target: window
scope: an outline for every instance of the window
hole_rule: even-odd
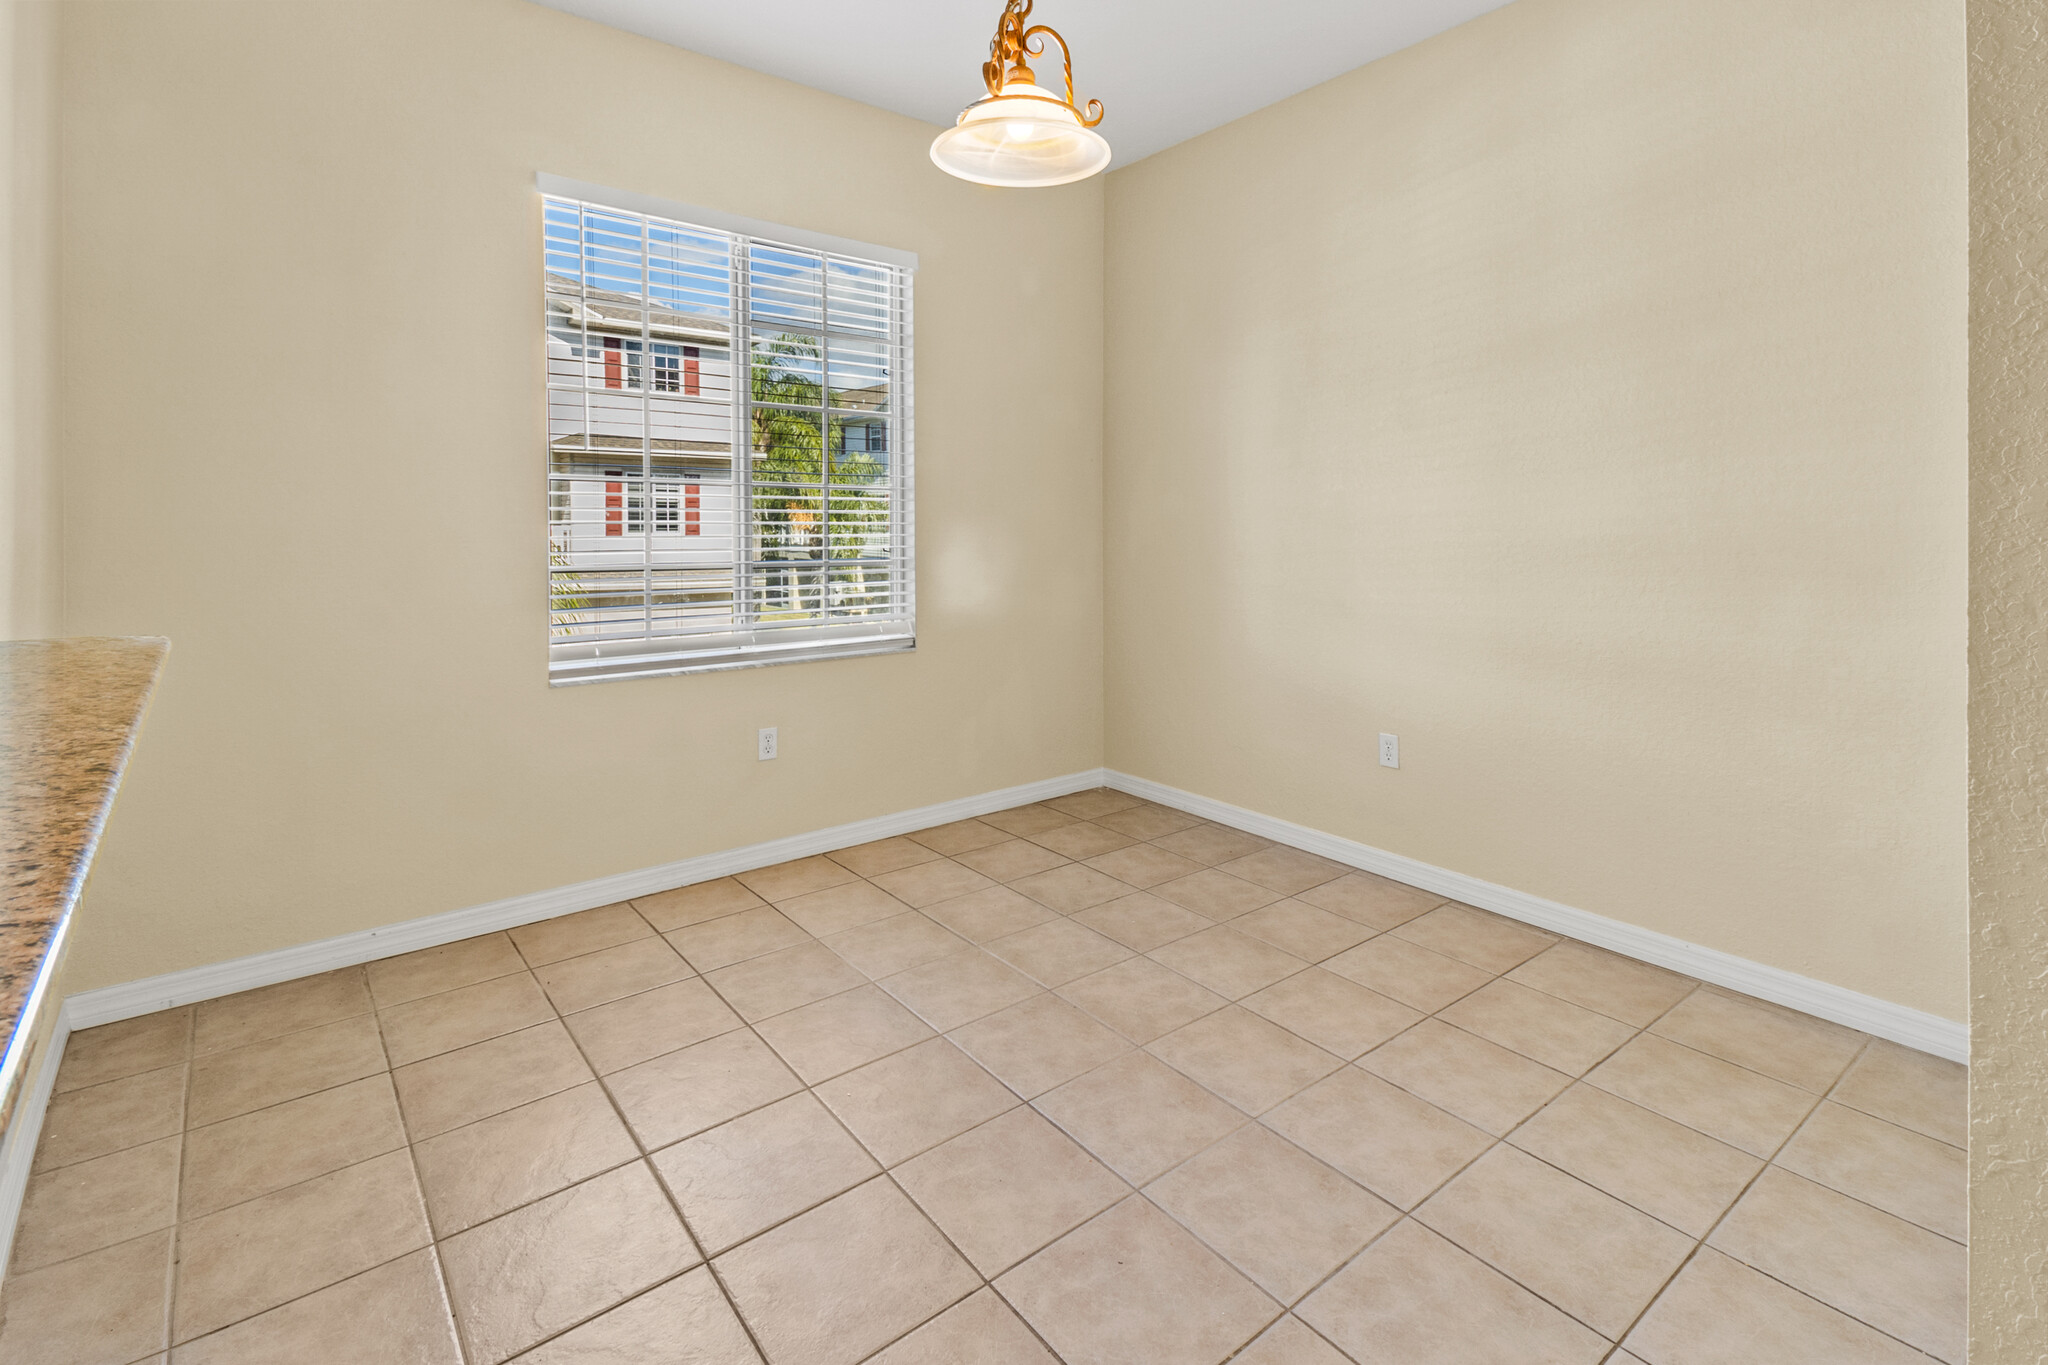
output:
[[[829,239],[544,177],[551,681],[558,684],[908,649],[914,646],[910,408],[910,300],[914,256]]]
[[[854,453],[887,452],[887,423],[871,421],[848,421],[840,429],[840,448],[844,451]]]
[[[682,393],[691,396],[701,396],[700,383],[701,376],[699,348],[694,346],[677,346],[657,343],[653,346],[654,366],[654,385],[656,392]]]

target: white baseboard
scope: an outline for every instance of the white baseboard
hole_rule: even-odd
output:
[[[1968,1062],[1968,1025],[1657,932],[1152,781],[1110,770],[1104,772],[1104,785],[1358,868],[1710,983],[1760,998],[1953,1061]]]
[[[1955,1061],[1968,1060],[1967,1025],[1280,819],[1126,774],[1097,769],[639,870],[70,996],[65,1002],[65,1022],[76,1030],[458,940],[1101,785],[1109,786],[1692,977],[1770,1001]],[[8,1171],[0,1158],[0,1199]]]
[[[1774,1002],[1951,1060],[1968,1061],[1966,1025],[1215,800],[1119,772],[1096,769],[408,921],[66,997],[45,1050],[0,1143],[0,1249],[10,1246],[66,1039],[72,1031],[481,935],[665,890],[1104,785],[1712,983]]]
[[[246,957],[71,995],[64,1001],[70,1028],[85,1028],[478,936],[662,891],[1096,787],[1103,784],[1103,770],[1095,769],[721,852],[713,853]]]
[[[71,1027],[68,1014],[60,1005],[52,1030],[37,1060],[35,1072],[23,1079],[23,1092],[0,1140],[0,1276],[4,1276],[45,1117]]]

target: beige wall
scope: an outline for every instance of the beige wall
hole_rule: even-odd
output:
[[[62,42],[66,631],[165,634],[175,646],[86,902],[68,989],[87,989],[1074,771],[1101,761],[1101,184],[1020,197],[949,180],[927,161],[928,126],[512,0],[435,0],[428,4],[108,3],[66,6]],[[550,690],[545,681],[538,169],[916,252],[920,645],[914,654]],[[780,726],[782,757],[756,762],[755,729]]]
[[[37,638],[56,634],[59,603],[57,549],[58,478],[53,430],[51,349],[55,336],[52,302],[56,272],[55,79],[57,21],[54,4],[12,0],[0,9],[0,147],[7,148],[9,171],[0,177],[0,373],[0,639]]]
[[[2036,1365],[2048,1357],[2048,1307],[2043,1301],[2048,1241],[2048,977],[2048,770],[2043,761],[2048,731],[2048,561],[2043,552],[2043,528],[2048,526],[2048,38],[2035,0],[1970,0],[1971,71],[1971,767],[1970,840],[1972,895],[1971,1361],[1976,1365]]]
[[[1107,758],[1110,766],[1950,1018],[1965,1016],[1966,157],[1963,7],[1934,0],[1522,1],[1110,176],[1108,200]],[[1376,766],[1379,731],[1400,735],[1403,768]]]
[[[1113,766],[1953,1018],[1964,1001],[1965,149],[1961,11],[1941,3],[1525,1],[1092,184],[1022,196],[957,184],[930,170],[926,126],[510,0],[286,6],[179,2],[66,6],[63,28],[65,631],[169,634],[177,646],[92,888],[67,989],[87,989],[1111,762]],[[914,655],[550,691],[542,676],[536,169],[919,251],[920,650]],[[784,757],[755,763],[753,730],[781,726]],[[1373,763],[1378,730],[1402,735],[1400,772]]]

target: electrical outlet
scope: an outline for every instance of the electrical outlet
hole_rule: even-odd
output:
[[[767,761],[775,759],[778,753],[778,727],[766,727],[758,731],[758,760]]]
[[[1382,732],[1379,736],[1379,763],[1383,766],[1396,769],[1400,768],[1398,736]]]

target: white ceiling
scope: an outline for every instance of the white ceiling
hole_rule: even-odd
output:
[[[1076,96],[1103,100],[1108,113],[1101,127],[1121,166],[1502,6],[1503,0],[1039,0],[1032,20],[1056,28],[1074,48]],[[962,106],[984,94],[979,72],[1003,4],[997,0],[544,0],[551,7],[922,120],[950,125]],[[1041,82],[1058,76],[1039,64]]]

